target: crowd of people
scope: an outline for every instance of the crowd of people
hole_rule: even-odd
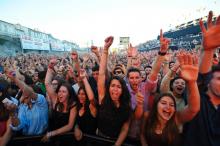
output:
[[[199,49],[187,50],[181,49],[173,51],[169,49],[170,39],[163,37],[162,29],[160,33],[160,49],[146,52],[140,52],[130,44],[128,47],[126,55],[110,53],[109,49],[113,43],[114,37],[110,36],[105,39],[103,49],[99,50],[97,46],[91,46],[91,54],[79,54],[73,50],[70,53],[59,56],[32,54],[21,54],[14,57],[4,57],[0,58],[0,146],[6,146],[14,137],[23,136],[34,136],[38,135],[42,136],[41,141],[43,144],[60,146],[70,144],[60,139],[60,135],[70,132],[74,133],[71,138],[74,144],[86,146],[95,145],[84,138],[84,134],[96,135],[106,139],[115,140],[112,145],[119,146],[126,142],[132,145],[153,146],[220,146],[220,48],[220,16],[216,19],[216,23],[212,21],[213,14],[210,10],[207,21],[207,28],[200,19],[200,26],[202,34],[202,47]]]

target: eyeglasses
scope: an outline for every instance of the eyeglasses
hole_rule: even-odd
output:
[[[52,83],[53,86],[57,86],[59,84],[57,83]]]
[[[122,74],[122,71],[116,71],[113,73],[118,74]]]

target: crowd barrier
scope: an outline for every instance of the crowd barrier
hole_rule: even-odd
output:
[[[114,139],[109,139],[101,137],[95,135],[83,134],[83,140],[79,142],[78,142],[74,139],[73,132],[70,132],[59,136],[59,141],[64,142],[65,142],[65,146],[110,146],[114,145],[115,141]],[[41,142],[43,135],[39,135],[41,136],[19,136],[13,137],[7,146],[49,146],[52,144],[46,142],[46,143]],[[123,145],[121,146],[134,146],[134,145],[127,143],[123,143]],[[55,146],[63,146],[63,144],[56,143],[56,145]],[[54,143],[53,145],[54,146]]]

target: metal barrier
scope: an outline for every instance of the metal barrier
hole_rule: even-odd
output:
[[[65,145],[59,143],[59,142],[55,144],[55,146],[104,146],[110,146],[114,145],[115,141],[114,139],[108,139],[101,137],[95,135],[83,134],[83,138],[81,141],[77,141],[74,139],[73,132],[70,132],[65,134],[57,136],[57,137],[61,143],[65,142]],[[49,145],[54,146],[54,143],[52,145],[50,142],[46,143],[44,143],[40,141],[43,136],[44,135],[39,135],[41,136],[25,136],[13,137],[7,146],[51,146]],[[127,143],[123,143],[123,145],[121,146],[134,146],[134,145]]]

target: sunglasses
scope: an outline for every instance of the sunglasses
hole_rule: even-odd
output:
[[[124,72],[120,71],[115,71],[114,74],[122,74]]]

